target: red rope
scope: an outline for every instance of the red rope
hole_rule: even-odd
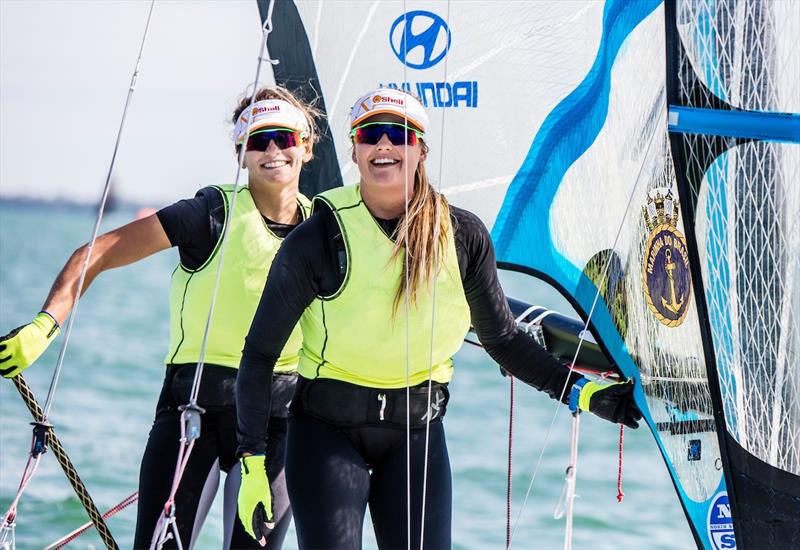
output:
[[[88,522],[72,532],[47,547],[47,550],[57,550],[65,546],[91,528],[93,524]],[[135,502],[138,498],[138,492],[135,492],[119,503],[102,514],[102,519],[108,519],[123,509]]]
[[[514,378],[509,373],[510,387],[509,416],[508,456],[507,485],[507,514],[506,537],[506,549],[510,549],[511,535],[511,518],[512,496],[512,452],[513,430],[514,395]]]
[[[618,490],[617,499],[618,503],[622,502],[624,497],[624,493],[622,489],[622,478],[623,458],[624,424],[620,424],[619,446],[618,457],[618,467],[617,490]]]

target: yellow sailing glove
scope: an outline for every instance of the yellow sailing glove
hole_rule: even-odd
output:
[[[60,327],[54,318],[47,312],[41,311],[31,323],[16,328],[6,335],[0,338],[0,374],[8,379],[16,376],[38,359],[41,355],[60,332]]]
[[[633,397],[634,384],[630,381],[620,383],[602,384],[595,383],[583,378],[573,385],[569,400],[570,410],[576,411],[575,404],[580,410],[588,411],[605,420],[615,423],[620,423],[630,428],[638,428],[638,421],[643,417]]]
[[[263,546],[266,544],[266,537],[274,526],[271,491],[266,472],[265,456],[246,456],[241,458],[241,482],[238,495],[238,512],[239,518],[247,533]]]

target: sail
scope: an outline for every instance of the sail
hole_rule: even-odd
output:
[[[788,547],[800,540],[800,321],[800,234],[797,215],[800,210],[800,66],[800,7],[795,2],[709,1],[681,1],[671,4],[667,19],[668,53],[667,82],[672,149],[681,199],[684,203],[691,246],[695,295],[704,310],[703,332],[709,354],[709,371],[719,387],[717,407],[725,420],[721,434],[726,469],[729,474],[737,535],[743,547],[769,546]]]
[[[562,97],[535,133],[527,153],[506,192],[492,233],[502,265],[545,277],[558,287],[585,317],[590,313],[597,336],[624,374],[637,381],[637,400],[666,462],[698,546],[712,547],[715,535],[733,541],[733,529],[713,531],[708,517],[727,495],[696,300],[693,296],[685,227],[667,136],[664,9],[658,2],[607,2],[601,17],[596,23],[602,34],[591,67],[582,73],[582,81]],[[598,291],[602,294],[593,308]]]
[[[276,2],[273,17],[294,29],[290,46],[270,42],[270,53],[299,51],[309,72],[296,71],[286,82],[310,81],[324,101],[332,140],[327,158],[336,160],[344,184],[354,184],[358,176],[347,143],[350,100],[377,86],[397,87],[418,95],[430,112],[428,171],[450,202],[477,213],[490,228],[501,267],[536,275],[556,287],[590,323],[597,344],[624,375],[636,381],[636,397],[665,461],[698,546],[730,549],[735,543],[733,520],[741,515],[729,486],[735,467],[727,437],[747,449],[759,447],[758,459],[783,464],[797,459],[786,443],[797,445],[797,354],[798,274],[797,190],[784,183],[797,179],[796,144],[750,145],[742,160],[714,168],[725,177],[745,181],[744,168],[773,173],[765,189],[729,186],[720,175],[710,190],[696,159],[706,159],[692,143],[679,149],[669,105],[696,106],[676,100],[672,89],[676,36],[695,45],[685,60],[711,55],[707,32],[737,37],[723,46],[730,62],[704,78],[741,85],[742,75],[755,82],[764,71],[796,101],[799,81],[776,64],[796,61],[798,7],[790,3],[708,2],[710,11],[698,13],[700,1],[665,5],[657,0],[498,2],[491,1],[321,2]],[[751,34],[761,31],[745,22],[756,11],[779,27],[769,40],[771,70],[757,64],[743,68],[743,50],[767,50],[733,31],[743,24]],[[749,229],[771,208],[772,221],[763,226],[760,247],[775,251],[746,282],[737,262],[753,263],[744,251]],[[760,381],[765,367],[745,373],[742,364],[772,361],[770,384]],[[745,207],[747,214],[732,214],[733,202],[749,194],[759,209]],[[740,109],[798,112],[797,106],[736,106]],[[686,184],[686,154],[700,177]],[[774,301],[768,322],[758,302]],[[737,303],[709,322],[712,301],[718,311]],[[716,20],[714,10],[726,12],[728,19]],[[762,275],[768,269],[782,273],[779,278]],[[763,342],[769,342],[772,355],[764,355]]]

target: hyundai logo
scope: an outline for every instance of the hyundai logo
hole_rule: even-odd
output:
[[[443,59],[448,52],[451,42],[451,33],[446,23],[440,16],[428,11],[415,10],[402,15],[394,21],[390,30],[390,43],[393,50],[398,59],[407,66],[414,69],[426,69],[435,65]]]

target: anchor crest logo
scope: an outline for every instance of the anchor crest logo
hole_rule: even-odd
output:
[[[650,232],[643,253],[643,288],[649,309],[661,323],[669,327],[676,327],[681,325],[687,313],[691,297],[691,279],[686,241],[682,233],[678,230],[679,202],[670,188],[659,188],[651,190],[648,194],[647,204],[642,210],[644,222]]]

